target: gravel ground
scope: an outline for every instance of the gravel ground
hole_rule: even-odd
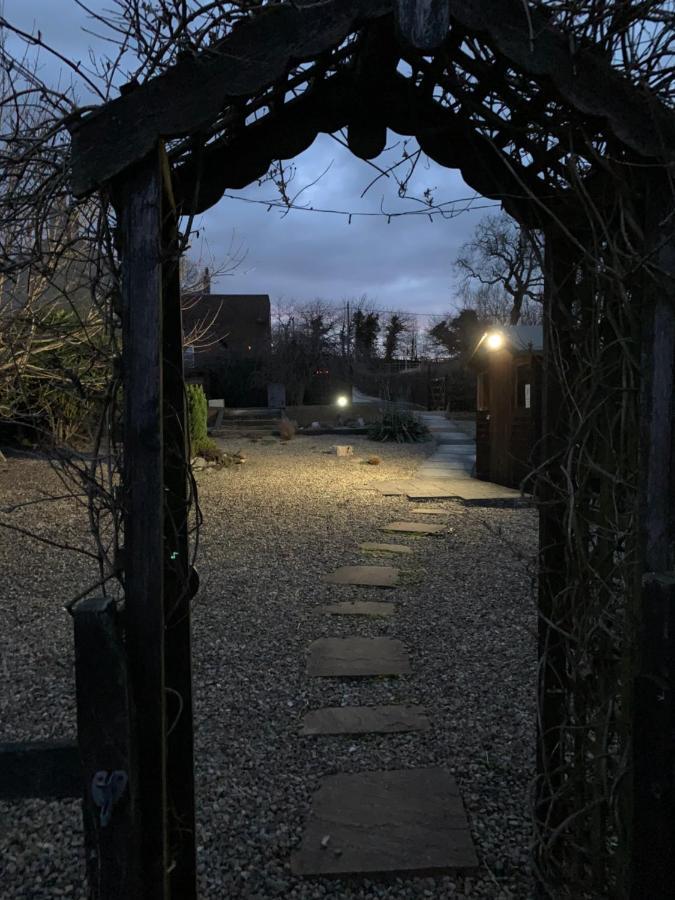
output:
[[[536,542],[536,520],[532,510],[466,508],[448,501],[451,532],[438,538],[392,538],[415,547],[413,557],[364,559],[355,546],[360,541],[392,540],[376,529],[404,515],[409,501],[363,489],[368,480],[409,477],[430,449],[429,445],[387,446],[353,438],[354,458],[339,459],[326,453],[335,437],[299,438],[287,444],[230,440],[228,449],[245,451],[246,465],[198,474],[205,519],[199,565],[202,586],[194,606],[194,643],[199,875],[201,898],[395,898],[532,897],[526,861],[530,836],[527,818],[528,788],[534,765],[535,618],[529,571],[516,554],[532,555]],[[301,880],[289,874],[289,855],[298,844],[313,791],[324,773],[445,765],[459,781],[481,865],[475,872],[448,877],[349,881]],[[89,563],[0,529],[3,692],[0,711],[1,741],[74,735],[71,626],[61,604],[85,585],[92,574]],[[0,898],[84,897],[78,803],[0,803]],[[390,635],[405,641],[414,674],[396,679],[308,679],[303,672],[306,650],[316,637]],[[407,735],[301,738],[296,733],[303,711],[325,705],[393,703],[423,703],[432,719],[431,731]],[[338,566],[367,561],[401,566],[404,585],[385,595],[400,605],[391,620],[321,616],[316,607],[336,599],[384,598],[380,589],[322,585],[320,576]],[[8,472],[0,472],[1,507],[47,487],[53,477],[44,462],[11,460]],[[84,540],[78,508],[71,501],[50,505],[39,521],[44,531],[75,543]],[[12,514],[12,522],[36,528],[35,507]],[[383,460],[379,467],[364,466],[359,459],[375,451]]]

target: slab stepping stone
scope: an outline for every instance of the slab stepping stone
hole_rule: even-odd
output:
[[[532,500],[528,495],[524,496],[517,490],[477,479],[467,475],[466,477],[438,478],[421,479],[411,484],[408,489],[407,494],[408,499],[413,501],[431,499],[460,499],[467,505],[480,505],[489,506],[493,505],[516,506],[526,505]]]
[[[421,481],[416,485],[408,489],[406,493],[407,498],[412,501],[430,499],[454,499],[458,497],[457,488],[459,481],[469,481],[470,477],[467,475],[466,479],[444,479],[445,485],[436,483]]]
[[[422,706],[391,705],[390,706],[356,707],[338,707],[324,708],[308,712],[303,718],[300,729],[300,735],[378,733],[390,733],[426,730],[431,726]]]
[[[472,478],[470,479],[459,479],[454,482],[455,495],[467,504],[474,505],[524,505],[531,501],[531,496],[522,494],[519,490]]]
[[[478,863],[462,801],[454,778],[443,768],[417,769],[368,772],[325,776],[313,798],[300,849],[290,858],[293,874],[311,876],[401,872],[422,872],[476,867]]]
[[[351,637],[349,638],[328,638],[316,640],[310,645],[307,664],[307,675],[319,677],[355,677],[408,674],[411,670],[408,655],[402,642],[398,640],[385,637],[371,638]]]
[[[416,522],[397,521],[389,524],[383,527],[382,531],[423,534],[426,535],[436,534],[446,531],[445,525],[441,525]]]
[[[398,583],[399,570],[395,567],[385,566],[356,565],[341,567],[334,572],[322,577],[322,581],[335,584],[387,587],[395,587]]]
[[[419,506],[411,508],[410,512],[414,514],[422,514],[436,516],[448,516],[450,512],[446,509],[430,506]]]
[[[320,607],[321,612],[334,615],[362,615],[375,617],[380,616],[392,616],[395,612],[395,604],[387,602],[371,601],[355,601],[351,602],[342,602]]]
[[[367,542],[359,544],[359,549],[369,552],[374,552],[398,554],[410,554],[413,552],[412,548],[398,544],[392,544]]]

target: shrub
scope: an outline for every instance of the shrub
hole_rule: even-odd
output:
[[[64,444],[71,446],[86,445],[95,430],[108,382],[111,359],[103,321],[97,311],[83,309],[80,313],[43,302],[32,312],[19,307],[14,311],[10,295],[1,310],[3,318],[0,329],[0,416],[3,440],[27,439],[31,442]]]
[[[211,438],[206,438],[201,444],[199,448],[198,454],[204,459],[211,462],[220,463],[222,462],[223,452]]]
[[[285,417],[283,417],[279,422],[279,430],[281,441],[289,441],[295,436],[296,430],[296,423]]]
[[[370,439],[380,441],[394,441],[402,443],[423,442],[430,439],[430,434],[428,428],[414,417],[410,412],[398,409],[394,407],[384,411],[381,421],[370,428],[368,432]]]
[[[201,385],[189,383],[186,387],[187,397],[190,450],[192,456],[199,454],[203,449],[213,443],[209,441],[207,433],[207,415],[208,405],[206,396]]]

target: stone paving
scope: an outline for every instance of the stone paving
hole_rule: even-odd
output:
[[[404,545],[372,542],[367,542],[359,544],[359,549],[367,552],[387,554],[401,554],[405,555],[412,554],[412,549]]]
[[[383,531],[393,533],[400,533],[426,535],[430,535],[439,534],[447,530],[443,524],[434,524],[410,521],[396,521],[381,527]]]
[[[413,479],[390,482],[372,482],[371,486],[386,496],[405,495],[411,500],[426,500],[459,499],[467,505],[490,506],[517,506],[527,503],[528,499],[517,490],[477,479],[473,475],[475,468],[475,441],[450,420],[444,418],[441,413],[427,412],[419,414],[420,419],[427,425],[436,444],[435,452],[419,468]]]
[[[357,566],[344,566],[331,573],[322,576],[322,580],[329,583],[345,585],[355,585],[391,588],[397,586],[399,571],[396,567],[387,566],[359,565]]]
[[[300,848],[290,859],[293,873],[306,876],[433,872],[475,867],[478,863],[462,801],[453,776],[444,768],[432,768],[325,775],[313,799]],[[309,677],[343,678],[405,675],[410,669],[409,655],[401,642],[391,638],[322,638],[310,644],[306,671]],[[419,498],[443,498],[451,482],[472,483],[473,441],[438,414],[423,416],[439,445],[435,454],[420,467],[413,481],[373,484],[381,493]],[[386,733],[429,729],[430,723],[423,707],[403,705],[378,707],[330,707],[311,711],[304,716],[299,733],[304,736]],[[345,566],[321,578],[338,586],[397,587],[400,570],[389,566]],[[359,599],[324,605],[318,611],[328,615],[395,616],[396,604]],[[446,525],[415,520],[390,522],[380,528],[391,533],[409,533],[428,538],[447,530]],[[409,547],[371,542],[358,545],[363,552],[413,554]],[[411,507],[412,515],[448,516],[443,507]]]
[[[421,465],[416,474],[416,478],[442,478],[465,479],[471,478],[475,465],[475,440],[440,413],[420,413],[420,419],[429,429],[437,445],[434,454]]]
[[[410,669],[410,663],[407,651],[401,641],[386,637],[369,638],[359,637],[327,638],[316,640],[310,645],[307,661],[307,672],[308,676],[329,677],[352,677],[395,676],[408,673]]]
[[[326,775],[315,795],[300,849],[291,859],[291,868],[297,874],[310,875],[365,874],[395,872],[416,873],[477,866],[477,860],[462,801],[454,777],[442,768],[432,768]]]

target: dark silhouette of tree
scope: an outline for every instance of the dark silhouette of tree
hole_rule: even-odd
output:
[[[452,319],[446,319],[436,322],[429,330],[429,335],[432,340],[447,350],[448,354],[453,357],[467,357],[472,352],[485,329],[487,323],[479,317],[476,311],[471,309],[465,309]]]
[[[395,356],[399,346],[401,336],[406,330],[406,324],[400,315],[392,313],[385,327],[384,346],[384,361],[391,362]]]
[[[369,359],[375,357],[377,351],[376,342],[380,330],[379,313],[371,311],[367,312],[359,309],[353,314],[352,321],[354,340],[354,352],[357,357]]]
[[[263,379],[285,383],[289,405],[301,405],[304,401],[306,391],[317,369],[334,366],[339,357],[339,317],[329,304],[319,300],[303,305],[291,302],[284,310],[278,310],[272,331],[272,348],[268,359],[261,370]]]
[[[543,276],[540,266],[540,249],[537,235],[520,228],[510,216],[504,213],[497,216],[486,216],[477,226],[471,240],[464,244],[455,262],[467,306],[478,307],[481,301],[492,309],[491,318],[513,325],[525,320],[531,324],[533,319],[537,320],[539,310],[532,304],[541,303],[543,298]]]

